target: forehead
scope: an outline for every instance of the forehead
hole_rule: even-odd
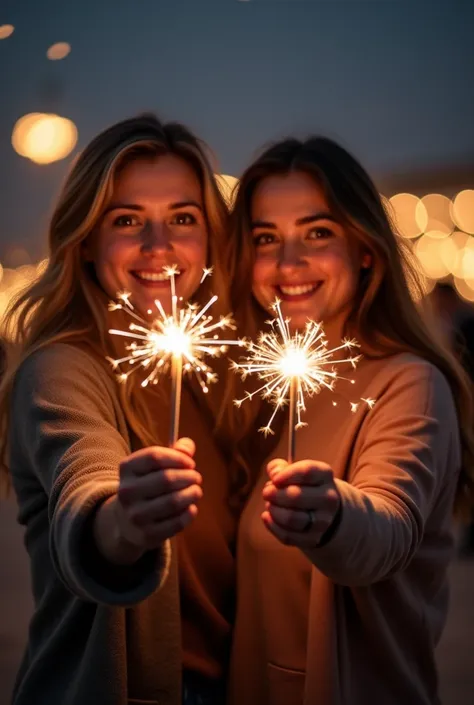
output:
[[[191,166],[183,159],[173,155],[165,155],[156,157],[139,157],[128,163],[114,175],[113,194],[115,198],[124,196],[130,197],[157,198],[169,198],[173,200],[201,200],[201,189],[198,177]]]
[[[283,175],[274,175],[267,177],[260,182],[254,192],[251,207],[253,218],[273,220],[293,214],[295,218],[320,211],[329,211],[329,205],[322,189],[314,178],[305,172],[293,172]]]

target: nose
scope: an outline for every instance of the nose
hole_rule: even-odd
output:
[[[302,242],[298,240],[295,241],[291,240],[283,242],[279,255],[278,266],[280,270],[289,272],[293,270],[298,269],[306,264],[306,261],[304,256],[306,252],[306,248]]]
[[[149,222],[142,232],[142,240],[141,249],[143,253],[153,254],[162,251],[169,251],[173,250],[170,233],[165,223],[161,222]]]

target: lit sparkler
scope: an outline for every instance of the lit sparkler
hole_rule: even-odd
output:
[[[161,303],[158,299],[154,301],[158,315],[148,322],[138,314],[130,301],[130,293],[124,292],[118,294],[118,301],[109,303],[109,311],[122,310],[133,319],[127,330],[110,329],[108,333],[132,339],[132,343],[126,346],[127,355],[119,359],[108,358],[114,369],[120,371],[119,380],[124,383],[133,372],[140,369],[145,370],[147,374],[141,385],[157,384],[161,376],[171,370],[171,411],[170,446],[176,442],[178,435],[182,378],[183,372],[194,372],[203,391],[207,393],[209,384],[217,381],[217,376],[203,359],[207,355],[216,357],[225,352],[228,345],[243,344],[237,340],[222,340],[217,332],[224,329],[235,329],[231,316],[221,316],[218,321],[213,321],[213,316],[206,313],[217,299],[215,294],[201,309],[195,304],[182,305],[176,294],[175,275],[179,273],[176,266],[163,267],[170,280],[171,292],[171,314],[166,314]],[[204,270],[202,280],[211,273],[212,268]],[[128,365],[129,369],[125,372],[121,371],[121,365]],[[153,315],[151,308],[147,315]]]
[[[244,379],[250,374],[255,374],[265,383],[254,392],[248,392],[244,398],[234,401],[237,406],[259,393],[273,403],[275,408],[267,425],[260,429],[266,434],[272,433],[271,425],[279,409],[289,401],[289,441],[288,460],[293,463],[295,456],[295,430],[305,425],[301,417],[305,409],[305,396],[311,396],[320,392],[322,388],[333,389],[337,379],[345,379],[336,372],[335,365],[350,363],[354,369],[361,355],[353,355],[352,351],[360,345],[354,340],[345,339],[337,348],[328,349],[328,344],[321,325],[309,320],[304,332],[290,333],[289,320],[284,318],[281,311],[280,301],[276,300],[272,307],[277,316],[269,322],[272,327],[271,332],[261,332],[257,343],[251,342],[246,344],[249,355],[244,358],[245,362],[234,362],[233,367]],[[347,350],[347,356],[340,360],[334,356],[341,350]],[[363,400],[371,409],[376,400],[368,398]],[[351,410],[355,413],[360,403],[351,403]]]

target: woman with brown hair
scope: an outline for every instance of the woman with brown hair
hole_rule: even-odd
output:
[[[232,257],[238,268],[234,281],[233,301],[238,320],[254,331],[261,330],[276,297],[294,332],[303,329],[308,319],[322,323],[331,348],[347,337],[357,339],[363,356],[346,389],[340,380],[336,396],[327,389],[307,400],[306,427],[296,432],[296,462],[286,462],[286,434],[257,481],[240,521],[237,557],[237,609],[231,665],[230,702],[275,705],[364,705],[369,701],[386,705],[433,705],[439,703],[434,652],[447,612],[447,567],[453,553],[452,508],[461,512],[472,502],[474,457],[472,404],[469,384],[454,357],[434,338],[416,301],[422,298],[415,271],[367,173],[347,151],[329,139],[316,137],[303,141],[288,139],[269,148],[244,172],[237,191],[233,215]],[[349,400],[375,400],[375,404],[360,403],[351,414]]]
[[[180,438],[173,448],[166,447],[169,422],[169,381],[143,388],[138,370],[121,386],[105,357],[118,358],[123,351],[119,339],[108,334],[109,327],[122,328],[118,312],[108,312],[108,302],[126,289],[134,306],[143,316],[157,298],[167,314],[171,309],[170,283],[163,275],[163,266],[176,266],[176,294],[185,301],[207,302],[211,290],[218,295],[217,313],[228,314],[229,302],[223,260],[228,215],[203,146],[182,124],[162,124],[154,115],[124,120],[101,133],[79,154],[65,183],[50,223],[47,269],[12,308],[7,321],[14,343],[5,369],[0,394],[2,452],[19,505],[19,520],[26,528],[26,545],[30,558],[35,608],[27,647],[14,690],[14,705],[122,705],[145,702],[166,705],[223,703],[234,592],[234,548],[237,518],[228,501],[233,481],[230,415],[220,412],[218,400],[225,394],[227,364],[215,392],[205,396],[191,379],[184,382]],[[201,283],[203,267],[215,267],[213,277]]]

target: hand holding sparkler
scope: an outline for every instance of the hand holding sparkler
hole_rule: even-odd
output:
[[[261,429],[265,433],[271,433],[271,425],[279,409],[289,401],[289,438],[288,461],[293,463],[295,456],[295,430],[304,425],[300,415],[305,411],[305,395],[310,396],[320,392],[322,388],[333,390],[336,380],[341,378],[336,371],[335,366],[348,363],[355,367],[360,357],[350,354],[359,345],[353,340],[344,340],[340,346],[328,350],[328,345],[321,325],[309,320],[303,333],[297,332],[292,337],[289,327],[289,320],[282,317],[280,301],[276,300],[272,308],[278,316],[269,322],[272,327],[271,332],[261,332],[257,343],[251,342],[247,344],[248,355],[242,363],[233,363],[233,368],[240,373],[243,378],[250,374],[255,374],[265,383],[255,391],[247,393],[246,398],[252,398],[256,394],[260,393],[274,404],[275,409],[267,425]],[[348,356],[339,360],[335,354],[342,350],[348,351]],[[357,409],[358,403],[351,403],[352,412]],[[245,399],[234,400],[239,407]],[[373,405],[374,400],[365,400],[369,406]]]
[[[235,327],[230,316],[221,317],[218,321],[213,322],[213,317],[206,313],[218,297],[214,295],[201,309],[196,305],[188,303],[183,307],[176,294],[175,279],[178,270],[176,266],[163,268],[170,279],[172,311],[167,316],[159,299],[154,302],[159,315],[148,322],[138,315],[130,301],[130,294],[125,292],[118,295],[119,301],[109,304],[109,310],[124,310],[133,320],[127,330],[111,329],[108,333],[132,339],[131,343],[126,347],[127,355],[119,359],[109,359],[116,371],[122,364],[129,365],[129,371],[119,373],[119,379],[124,383],[136,369],[147,370],[147,375],[140,385],[157,384],[162,375],[171,369],[171,422],[169,438],[170,446],[174,445],[178,436],[182,378],[183,372],[194,372],[204,393],[208,392],[208,384],[215,382],[217,377],[203,359],[205,355],[216,357],[227,350],[227,346],[242,343],[236,340],[222,340],[216,331]],[[204,270],[201,281],[212,272],[212,268]],[[152,315],[152,311],[148,310],[148,315]]]
[[[267,465],[267,471],[270,478],[263,490],[263,498],[265,502],[265,509],[262,514],[262,520],[270,532],[285,545],[290,545],[306,550],[319,546],[321,541],[334,526],[341,507],[341,501],[331,468],[325,463],[313,460],[301,460],[290,464],[283,459],[274,459]]]
[[[191,439],[182,438],[171,448],[155,446],[138,450],[123,460],[119,467],[120,477],[118,492],[100,506],[94,521],[94,536],[100,551],[110,562],[123,565],[133,564],[146,552],[157,548],[165,541],[174,536],[187,526],[197,514],[197,504],[202,496],[201,477],[195,468],[194,456],[195,446]]]

